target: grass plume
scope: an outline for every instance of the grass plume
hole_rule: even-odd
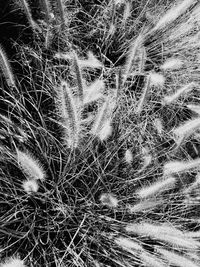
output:
[[[0,66],[5,78],[8,85],[8,86],[15,87],[16,87],[15,80],[15,78],[9,61],[3,48],[2,47],[1,45],[0,48]]]

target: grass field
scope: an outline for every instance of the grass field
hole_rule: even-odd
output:
[[[14,54],[6,53],[9,48],[0,43],[0,230],[0,267],[183,267],[200,267],[200,217],[199,213],[200,197],[200,57],[199,49],[200,39],[200,4],[198,0],[181,0],[177,1],[159,0],[107,0],[101,1],[65,0],[17,0],[9,4],[11,14],[19,14],[19,18],[25,18],[25,25],[19,24],[21,36],[12,40]]]

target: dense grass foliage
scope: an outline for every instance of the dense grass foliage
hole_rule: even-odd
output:
[[[0,28],[8,27],[12,30],[7,38],[2,34],[0,48],[0,215],[0,267],[7,267],[151,267],[198,267],[200,263],[200,219],[199,215],[200,165],[200,106],[199,89],[200,83],[199,60],[199,51],[200,5],[198,0],[187,0],[171,1],[157,0],[127,1],[123,0],[83,1],[45,0],[37,1],[20,0],[16,1],[2,1]]]

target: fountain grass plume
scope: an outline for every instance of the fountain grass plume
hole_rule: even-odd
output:
[[[167,27],[172,23],[184,13],[193,5],[198,2],[195,0],[183,0],[185,1],[180,1],[176,6],[172,6],[160,19],[152,30],[152,32],[154,32],[158,30],[162,30],[163,28]]]
[[[170,266],[174,266],[174,265],[178,267],[197,267],[200,265],[194,262],[190,259],[185,256],[182,255],[175,252],[160,248],[157,248],[157,252],[161,254],[164,260],[166,260]]]
[[[94,122],[92,126],[91,133],[95,136],[99,136],[99,134],[104,127],[111,118],[112,112],[111,113],[110,103],[110,99],[108,98],[106,98],[104,102],[100,108],[99,109]]]
[[[178,99],[179,97],[188,93],[197,86],[196,85],[193,81],[192,83],[190,83],[180,88],[178,91],[171,95],[167,96],[165,96],[163,100],[163,104],[166,104],[164,105],[168,104],[168,105],[172,103]]]
[[[87,87],[85,88],[84,93],[84,97],[83,101],[84,105],[86,104],[90,104],[90,103],[98,100],[103,97],[103,93],[105,88],[105,85],[103,80],[97,79]]]
[[[77,88],[78,98],[81,104],[83,104],[84,87],[82,75],[81,70],[81,68],[79,64],[79,60],[77,55],[75,51],[74,50],[73,57],[73,63],[75,71],[76,78],[77,84]]]
[[[179,145],[181,144],[181,142],[189,137],[193,134],[199,129],[200,129],[200,118],[197,117],[197,118],[192,119],[187,121],[179,126],[173,130],[173,134],[175,138],[176,143]]]
[[[45,20],[48,26],[49,26],[51,19],[51,15],[50,11],[51,12],[49,0],[40,0],[41,5],[43,9],[43,12],[45,16]]]
[[[128,52],[126,57],[126,61],[124,66],[123,81],[122,85],[124,85],[127,79],[129,74],[130,74],[132,68],[132,64],[136,57],[138,50],[141,46],[143,43],[143,33],[140,33],[139,35],[134,41],[131,45]]]
[[[160,69],[165,70],[163,71],[172,70],[179,70],[183,65],[183,61],[181,59],[177,58],[171,58],[167,59],[161,66]]]
[[[16,155],[18,163],[20,168],[24,174],[28,179],[39,180],[43,181],[45,179],[46,175],[44,170],[41,164],[38,160],[36,160],[34,156],[33,156],[28,152],[23,152],[18,149],[17,150],[17,155]]]
[[[64,135],[65,135],[64,139],[64,143],[67,143],[67,147],[69,147],[73,148],[77,147],[79,142],[80,126],[80,112],[79,107],[76,106],[74,97],[71,91],[71,89],[66,82],[62,81],[62,82],[58,91],[58,99],[57,108],[59,109],[61,117],[61,121],[64,128]]]
[[[31,11],[29,4],[27,0],[19,0],[19,3],[24,12],[31,27],[34,32],[35,32],[35,31],[38,27],[38,26],[34,20],[33,19]]]
[[[149,186],[140,189],[135,193],[141,198],[146,198],[159,194],[163,193],[163,191],[169,190],[173,188],[175,186],[176,180],[174,177],[170,177],[166,179],[165,179],[162,181],[160,181],[160,180],[154,183]]]
[[[5,262],[1,264],[1,267],[26,267],[26,264],[25,266],[24,261],[19,259],[20,258],[14,257],[10,257],[12,258],[7,259]]]
[[[8,86],[15,87],[16,87],[15,79],[12,68],[11,67],[10,63],[4,50],[0,44],[0,66],[4,76],[8,85]]]
[[[57,0],[58,8],[60,16],[61,24],[61,29],[65,29],[66,24],[67,20],[66,15],[67,17],[67,13],[64,9],[64,5],[63,0]]]
[[[137,107],[135,113],[139,115],[140,115],[141,111],[142,112],[144,104],[145,104],[146,99],[148,95],[150,86],[151,78],[152,77],[148,76],[146,78],[145,86],[143,90],[142,95],[140,99]]]
[[[200,168],[200,158],[197,158],[197,159],[186,161],[170,161],[165,164],[164,167],[163,171],[164,175],[172,175],[172,174],[185,172]]]
[[[156,225],[148,223],[134,224],[134,223],[126,226],[125,230],[129,233],[133,233],[137,235],[146,236],[148,236],[167,243],[171,245],[190,250],[197,250],[199,247],[200,243],[197,241],[191,238],[186,236],[183,232],[172,227],[164,224],[158,225]]]

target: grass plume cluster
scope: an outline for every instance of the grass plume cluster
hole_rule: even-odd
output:
[[[200,2],[195,0],[171,1],[167,7],[165,0],[153,1],[94,1],[41,1],[39,8],[42,16],[37,21],[32,3],[24,0],[17,2],[27,18],[29,26],[34,33],[29,45],[14,44],[19,52],[16,56],[21,70],[20,74],[1,45],[0,52],[1,91],[0,126],[0,266],[5,267],[105,267],[196,267],[200,265],[200,219],[199,215],[200,187],[200,145],[199,50]]]

